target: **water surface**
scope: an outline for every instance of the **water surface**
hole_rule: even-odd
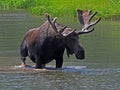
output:
[[[52,68],[51,70],[42,70],[24,69],[20,69],[13,67],[20,64],[19,49],[20,44],[26,32],[31,28],[37,27],[41,25],[45,20],[45,18],[43,17],[31,16],[26,13],[16,12],[18,13],[11,13],[1,12],[0,15],[0,90],[120,90],[120,61],[119,57],[120,49],[120,22],[118,21],[101,21],[95,28],[95,32],[94,32],[90,34],[82,35],[80,36],[80,40],[83,45],[85,48],[86,52],[86,56],[85,60],[78,60],[73,56],[72,55],[69,59],[65,54],[64,57],[64,64],[63,69],[59,70],[54,70],[53,67],[54,67],[55,63],[54,61],[48,64],[48,67]],[[63,18],[58,18],[59,22],[60,22],[71,27],[71,28],[75,28],[80,31],[80,26],[77,20],[78,19],[72,19],[70,20],[71,17],[61,17]],[[27,63],[31,65],[35,65],[30,61],[28,57],[27,59]]]

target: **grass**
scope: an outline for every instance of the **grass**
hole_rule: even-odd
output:
[[[61,16],[66,15],[64,16],[76,15],[76,8],[86,9],[90,9],[94,11],[98,11],[99,12],[98,16],[102,16],[104,18],[112,17],[118,15],[120,15],[120,0],[0,0],[0,10],[11,10],[24,9],[33,14],[34,15],[42,15],[47,12],[48,13],[49,13],[53,15]]]

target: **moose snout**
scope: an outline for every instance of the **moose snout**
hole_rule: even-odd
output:
[[[76,58],[79,59],[84,59],[85,57],[85,53],[83,49],[82,51],[78,51],[76,55]]]

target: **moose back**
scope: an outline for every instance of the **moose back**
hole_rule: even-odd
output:
[[[20,49],[21,61],[21,65],[22,67],[26,67],[26,65],[25,61],[27,56],[35,63],[37,69],[38,68],[45,68],[45,65],[51,61],[54,60],[56,60],[56,68],[62,68],[63,62],[63,56],[65,49],[66,49],[68,57],[69,57],[69,55],[75,54],[76,58],[79,59],[84,59],[85,57],[85,52],[83,47],[82,44],[79,43],[79,35],[92,32],[94,29],[95,28],[89,29],[92,27],[97,24],[100,20],[102,18],[99,18],[95,21],[94,22],[90,22],[93,17],[98,13],[96,12],[91,15],[91,10],[83,10],[77,9],[78,18],[82,27],[82,30],[75,31],[77,30],[62,25],[57,22],[57,18],[50,18],[52,17],[48,14],[45,14],[47,21],[40,26],[41,27],[34,28],[28,31],[25,36],[21,44]]]

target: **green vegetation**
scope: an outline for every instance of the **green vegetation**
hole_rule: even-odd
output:
[[[98,17],[99,16],[101,16],[105,18],[115,16],[120,14],[120,0],[0,0],[0,10],[13,10],[24,9],[35,15],[42,15],[47,12],[48,13],[52,14],[53,15],[76,15],[76,8],[86,9],[90,9],[96,11],[100,12],[99,13]]]

